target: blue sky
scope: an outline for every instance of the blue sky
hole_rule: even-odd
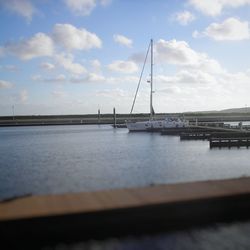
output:
[[[96,113],[99,107],[103,113],[110,113],[115,106],[118,113],[129,113],[143,61],[150,38],[154,38],[154,108],[156,112],[176,112],[206,110],[219,110],[229,108],[250,106],[249,96],[250,90],[250,0],[173,0],[59,0],[55,1],[43,0],[0,0],[0,21],[1,25],[0,42],[0,115],[11,115],[13,104],[17,115],[34,114],[79,114]],[[135,107],[135,112],[149,112],[149,65],[147,65]]]

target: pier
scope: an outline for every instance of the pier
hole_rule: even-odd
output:
[[[229,147],[227,148],[236,147],[247,147],[247,149],[250,145],[250,137],[246,138],[212,138],[209,140],[210,144],[210,148],[219,147],[219,148],[224,147]]]
[[[149,234],[163,231],[186,230],[190,228],[203,227],[212,223],[250,220],[250,178],[239,178],[226,180],[202,181],[186,183],[159,185],[149,187],[112,190],[54,195],[41,195],[22,197],[18,199],[7,200],[0,202],[0,230],[2,242],[8,242],[9,246],[16,243],[18,246],[52,244],[59,242],[70,242],[79,240],[98,239],[104,239],[110,237],[120,237],[128,235],[139,235],[145,233]]]
[[[249,148],[250,144],[250,131],[237,128],[218,127],[198,126],[191,126],[187,128],[172,128],[166,129],[161,132],[162,135],[179,135],[181,140],[209,140],[209,145],[211,149],[217,147],[219,148],[224,147],[229,147],[227,148],[236,147],[238,148],[243,147]]]
[[[239,132],[235,131],[237,132],[199,132],[181,133],[180,135],[180,139],[183,140],[208,140],[212,138],[246,138],[250,137],[250,133],[242,131],[243,132]]]
[[[202,132],[204,133],[192,132],[194,133],[181,133],[180,138],[180,140],[206,140],[210,138],[212,134],[213,133],[206,133]]]
[[[250,132],[249,131],[237,128],[220,127],[214,126],[202,126],[190,125],[189,127],[177,128],[164,128],[163,130],[159,131],[163,135],[187,135],[187,139],[189,134],[190,136],[190,138],[194,138],[197,136],[201,136],[215,135],[217,136],[223,133],[226,134],[239,134],[243,135],[249,134],[250,136]],[[185,136],[182,137],[185,138]]]

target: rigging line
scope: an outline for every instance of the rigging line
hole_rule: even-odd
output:
[[[148,55],[150,47],[151,47],[151,41],[150,43],[147,50],[146,57],[145,57],[143,66],[139,80],[136,91],[133,102],[132,107],[130,113],[131,114],[132,114],[136,99],[140,85],[144,70]]]

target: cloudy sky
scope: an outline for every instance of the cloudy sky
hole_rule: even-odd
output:
[[[229,108],[250,106],[250,0],[92,0],[0,0],[0,115],[11,115],[13,104],[17,115],[34,114],[79,114],[96,113],[99,107],[102,113],[110,113],[115,106],[118,113],[128,113],[131,107],[143,62],[150,39],[154,38],[154,108],[156,112],[175,112],[205,110],[219,110]],[[149,66],[147,64],[134,111],[139,112],[149,112]]]

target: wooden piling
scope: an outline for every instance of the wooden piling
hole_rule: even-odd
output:
[[[98,124],[100,124],[100,109],[98,109]]]
[[[116,111],[114,106],[113,111],[113,127],[116,128],[117,126],[117,125],[116,122],[117,124],[116,119]]]

